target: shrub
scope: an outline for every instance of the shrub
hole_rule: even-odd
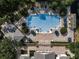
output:
[[[56,36],[59,36],[59,32],[56,30],[55,32]]]
[[[33,34],[33,36],[37,36],[36,35],[35,31],[31,30],[31,34]]]
[[[22,25],[22,32],[26,34],[30,33],[29,32],[29,29],[27,25],[24,23]]]
[[[60,29],[61,34],[63,35],[67,33],[67,28],[63,27]]]

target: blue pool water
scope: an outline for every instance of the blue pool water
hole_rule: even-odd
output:
[[[28,16],[26,21],[28,26],[30,27],[28,28],[35,28],[39,29],[40,32],[46,32],[50,30],[51,28],[55,28],[59,26],[60,22],[60,17],[56,15],[43,14],[38,14],[36,15],[32,15]]]

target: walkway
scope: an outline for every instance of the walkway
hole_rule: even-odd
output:
[[[63,54],[67,51],[66,50],[65,46],[55,46],[51,48],[50,46],[39,46],[38,48],[34,46],[29,46],[28,49],[28,54],[30,50],[41,51],[51,51],[56,53],[57,54]]]

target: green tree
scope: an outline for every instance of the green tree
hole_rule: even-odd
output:
[[[18,5],[20,4],[19,0],[0,0],[0,16],[3,16],[11,12],[13,12],[18,9]]]
[[[16,11],[17,9],[18,11],[20,6],[24,6],[27,1],[28,0],[0,0],[0,17],[2,17],[10,13],[12,13]]]
[[[24,8],[24,9],[20,11],[20,13],[21,15],[26,17],[27,16],[29,15],[27,11],[29,10],[26,8]]]
[[[6,21],[11,20],[12,22],[17,20],[21,17],[17,15],[15,15],[13,14],[17,11],[19,11],[20,7],[24,7],[28,1],[26,0],[0,0],[0,25],[4,23]]]
[[[55,8],[58,6],[58,2],[54,1],[53,3],[52,1],[52,7]]]
[[[22,32],[25,34],[29,33],[29,29],[27,25],[25,24],[27,23],[23,23],[22,26]]]
[[[67,33],[67,28],[63,27],[60,29],[61,34],[63,35]]]
[[[9,39],[3,39],[0,43],[0,59],[16,59],[16,55],[17,55],[16,49],[14,44],[13,41],[12,41]]]
[[[70,43],[68,46],[68,47],[72,53],[75,53],[75,43]]]
[[[72,4],[75,0],[64,0],[64,4],[68,6]]]
[[[75,59],[79,59],[79,42],[75,42],[77,43],[70,43],[68,46],[68,47],[73,54],[74,52],[75,56],[72,58]]]
[[[67,7],[71,5],[75,0],[60,0],[62,1],[58,0],[54,0],[50,2],[52,3],[49,4],[49,8],[50,7],[58,12],[60,12],[58,13],[62,16],[65,16],[67,12]]]

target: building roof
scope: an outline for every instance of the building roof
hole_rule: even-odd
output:
[[[48,54],[52,53],[52,51],[51,51],[37,51],[37,53],[41,54],[45,54],[43,55]],[[54,54],[55,54],[55,53],[54,52]]]
[[[29,55],[25,54],[21,54],[23,55],[20,55],[19,59],[30,59]]]
[[[61,59],[68,59],[70,58],[66,56],[62,56],[62,57],[59,58]]]
[[[65,54],[61,54],[59,55],[58,55],[56,59],[70,59],[68,58],[70,57]]]
[[[15,38],[18,42],[19,41],[25,36],[17,29],[14,33],[14,40]]]
[[[12,33],[7,33],[6,32],[5,37],[9,37],[13,39],[12,40],[20,41],[24,36],[18,29],[14,32]]]
[[[55,59],[56,55],[54,52],[50,51],[38,51],[34,53],[34,55],[35,59]]]

